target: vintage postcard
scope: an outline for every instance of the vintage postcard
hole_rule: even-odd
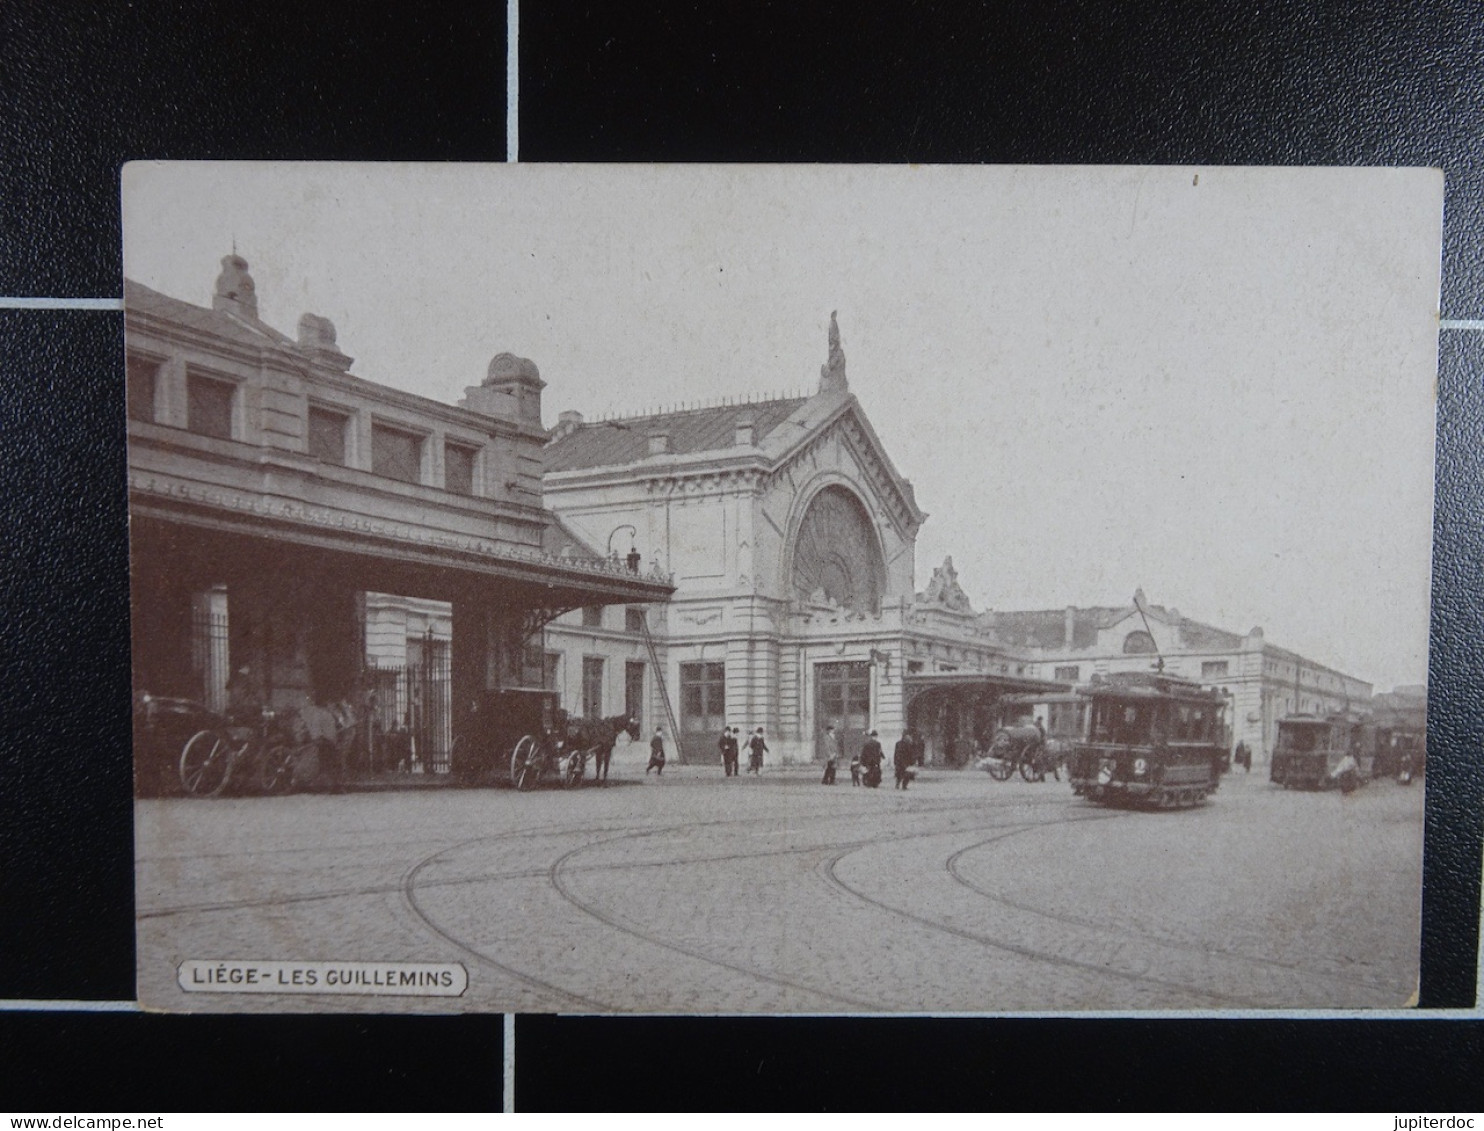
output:
[[[136,798],[138,994],[146,1008],[185,1011],[528,1011],[722,1014],[1399,1008],[1415,999],[1419,954],[1441,172],[1369,169],[348,165],[136,162],[123,171]]]

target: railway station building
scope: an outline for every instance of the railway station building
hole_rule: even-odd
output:
[[[499,353],[457,406],[434,401],[355,374],[328,319],[306,312],[293,338],[259,320],[255,286],[246,262],[234,254],[224,258],[210,306],[199,306],[126,281],[125,305],[134,690],[198,700],[220,710],[231,680],[246,683],[255,699],[278,709],[359,699],[376,683],[376,666],[418,641],[420,686],[380,702],[384,727],[419,726],[429,769],[447,768],[449,737],[484,690],[542,685],[541,627],[571,608],[663,604],[673,589],[665,575],[638,573],[583,546],[542,502],[541,380],[534,363]]]
[[[545,633],[550,684],[589,715],[628,710],[646,728],[677,732],[682,759],[718,762],[717,741],[724,725],[765,732],[772,759],[788,763],[818,760],[826,727],[834,725],[848,754],[875,728],[888,748],[907,725],[918,731],[933,762],[963,763],[972,751],[974,734],[991,726],[1002,694],[1060,688],[1031,675],[1028,664],[1003,647],[969,605],[950,560],[937,569],[923,593],[915,590],[915,539],[926,516],[849,388],[839,332],[832,316],[827,358],[812,394],[678,408],[592,422],[564,411],[544,452],[544,499],[582,539],[618,559],[654,563],[675,579],[675,597],[661,608],[586,609],[557,618]]]

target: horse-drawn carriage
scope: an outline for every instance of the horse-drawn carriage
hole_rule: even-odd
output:
[[[1027,782],[1043,781],[1049,769],[1059,777],[1058,766],[1050,759],[1047,740],[1039,728],[1032,724],[1019,723],[1000,727],[977,764],[986,770],[995,781],[1006,781],[1018,771]]]
[[[1005,722],[997,729],[976,763],[998,781],[1008,780],[1018,771],[1027,782],[1041,782],[1049,772],[1059,781],[1076,742],[1085,732],[1086,716],[1085,701],[1073,693],[1043,693],[1005,696],[999,704]],[[1033,717],[1038,708],[1046,713],[1049,726],[1044,729],[1036,724]]]
[[[509,783],[524,792],[548,780],[572,789],[584,780],[589,760],[594,762],[596,780],[606,780],[612,749],[620,732],[627,731],[636,738],[638,726],[625,716],[595,720],[572,718],[559,708],[557,692],[543,689],[507,688],[484,693],[472,703],[456,734],[451,759],[452,772],[463,782],[475,784],[497,781],[508,766]]]

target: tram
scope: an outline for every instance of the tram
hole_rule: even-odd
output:
[[[1157,671],[1099,675],[1076,692],[1087,704],[1084,736],[1074,741],[1070,780],[1075,794],[1099,804],[1145,805],[1156,809],[1198,805],[1218,789],[1228,754],[1224,724],[1225,694],[1191,681]]]
[[[1400,780],[1408,775],[1414,778],[1423,775],[1425,758],[1425,732],[1403,727],[1378,726],[1376,730],[1375,753],[1372,773],[1374,778],[1394,777]]]
[[[1333,714],[1325,716],[1294,714],[1277,721],[1278,734],[1270,765],[1270,780],[1287,788],[1319,789],[1337,785],[1333,772],[1347,753],[1353,756],[1357,765],[1359,780],[1363,782],[1371,778],[1375,769],[1377,730],[1368,720],[1349,714]]]

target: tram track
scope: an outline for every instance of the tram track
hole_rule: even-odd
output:
[[[980,885],[964,875],[959,863],[962,858],[993,842],[981,842],[958,850],[945,861],[945,868],[954,881],[992,903],[1044,919],[1129,940],[1205,957],[1213,957],[1270,969],[1304,978],[1317,978],[1338,982],[1343,985],[1384,992],[1394,991],[1396,987],[1364,979],[1352,978],[1290,963],[1248,955],[1222,947],[1199,945],[1171,937],[1117,927],[1086,917],[1052,911],[1010,898]]]
[[[754,980],[873,1012],[880,1012],[900,1008],[830,990],[719,957],[700,948],[683,945],[628,922],[577,895],[565,878],[573,869],[570,862],[583,853],[628,839],[634,834],[620,834],[598,842],[575,848],[552,863],[549,870],[550,884],[571,905],[608,927],[658,948],[731,971]],[[607,867],[623,870],[642,868],[748,861],[773,856],[796,856],[835,851],[837,859],[862,848],[893,842],[945,835],[945,830],[937,829],[855,839],[844,843],[800,845],[760,852],[748,852],[698,857],[680,857],[615,865],[589,865],[579,870],[587,873]],[[698,829],[746,822],[730,821],[684,823],[654,830],[643,835],[692,832]],[[1017,823],[1012,832],[1042,827],[1046,822]],[[1104,815],[1073,820],[1108,820]],[[939,811],[950,811],[963,807],[953,806]],[[1002,829],[1003,825],[987,826]]]
[[[895,1012],[913,1006],[884,1003],[860,992],[863,984],[831,985],[832,974],[814,975],[813,964],[779,970],[699,933],[680,939],[645,921],[634,897],[664,900],[667,893],[649,882],[606,890],[596,898],[579,880],[584,874],[659,872],[674,868],[722,868],[770,858],[825,856],[812,871],[843,899],[917,927],[1024,959],[1191,997],[1227,1008],[1275,1007],[1272,998],[1258,1001],[1144,968],[1144,954],[1112,946],[1113,939],[1226,961],[1250,963],[1298,980],[1317,979],[1379,994],[1395,987],[1120,927],[1086,916],[1049,911],[997,892],[969,867],[972,854],[1021,833],[1096,820],[1129,819],[1132,814],[1070,806],[1060,793],[1021,792],[898,804],[863,804],[870,791],[859,797],[838,797],[790,810],[665,821],[663,812],[602,822],[571,822],[483,834],[443,845],[410,863],[395,880],[384,873],[371,882],[232,900],[214,900],[138,912],[140,921],[288,907],[338,900],[397,896],[410,924],[482,967],[539,995],[541,1007],[579,1012],[633,1010],[634,999],[610,1000],[603,983],[565,977],[546,962],[541,949],[501,951],[486,939],[475,912],[486,905],[494,915],[525,912],[515,895],[544,889],[572,912],[602,929],[579,932],[585,946],[601,954],[605,930],[687,960],[693,995],[703,996],[708,982],[689,963],[699,963],[760,986],[756,996],[735,980],[727,982],[748,1001],[784,995],[784,1011],[806,1011],[818,1000],[820,1012]],[[978,838],[937,861],[950,882],[990,905],[1094,936],[1067,946],[1065,930],[1047,946],[1031,925],[1005,935],[992,922],[962,925],[898,899],[897,905],[841,865],[857,852],[894,843],[948,836]],[[617,845],[651,838],[656,850],[614,853]],[[717,843],[731,837],[750,839],[755,846],[717,852]],[[501,843],[530,842],[529,849],[491,857]],[[540,886],[515,888],[508,903],[498,885],[523,882]],[[316,875],[364,866],[356,863],[315,868]],[[617,907],[609,905],[613,889],[630,893]],[[562,837],[582,838],[577,845],[541,844]],[[932,827],[887,832],[905,822]],[[305,858],[327,851],[324,846],[305,846]],[[296,848],[263,849],[282,858]],[[401,847],[426,843],[425,838],[406,838]],[[360,846],[340,844],[332,852],[356,851]],[[668,845],[667,837],[703,843]],[[857,828],[829,828],[835,822],[856,823]]]
[[[532,987],[578,1003],[580,1011],[612,1012],[622,1008],[522,971],[494,957],[443,927],[418,899],[418,892],[433,886],[451,886],[544,875],[550,888],[566,903],[605,926],[665,950],[714,965],[758,981],[864,1010],[880,1011],[880,1003],[860,1000],[737,964],[667,941],[649,932],[632,927],[577,896],[563,878],[571,859],[586,851],[628,839],[712,831],[725,826],[752,825],[780,820],[776,815],[761,817],[716,819],[651,826],[622,826],[605,830],[586,825],[559,829],[521,830],[473,838],[436,851],[407,869],[399,885],[405,909],[428,931],[485,966]],[[514,838],[565,835],[606,831],[615,834],[571,849],[543,869],[522,869],[518,872],[462,877],[453,880],[419,883],[422,873],[441,859],[471,847]],[[820,850],[815,845],[702,858],[689,857],[647,862],[596,865],[584,870],[618,870],[708,862],[723,862]],[[930,807],[934,812],[956,812],[983,808],[974,802]],[[821,809],[813,817],[848,817],[856,815]],[[880,841],[877,837],[851,841],[855,848]],[[798,820],[797,814],[784,819]]]
[[[1203,998],[1224,1006],[1250,1007],[1257,1003],[1241,997],[1217,992],[1204,987],[1114,968],[1104,963],[1085,961],[1047,949],[1032,947],[989,935],[904,909],[876,898],[844,881],[838,874],[839,863],[860,849],[851,848],[835,855],[821,865],[820,874],[827,884],[851,897],[897,918],[983,946],[1042,963],[1091,973],[1101,978],[1109,977],[1166,990],[1173,990]],[[1006,830],[976,842],[969,848],[979,848],[1032,830],[1087,821],[1125,818],[1128,814],[1111,814],[1099,817],[1069,817],[1058,821],[1040,822]]]

